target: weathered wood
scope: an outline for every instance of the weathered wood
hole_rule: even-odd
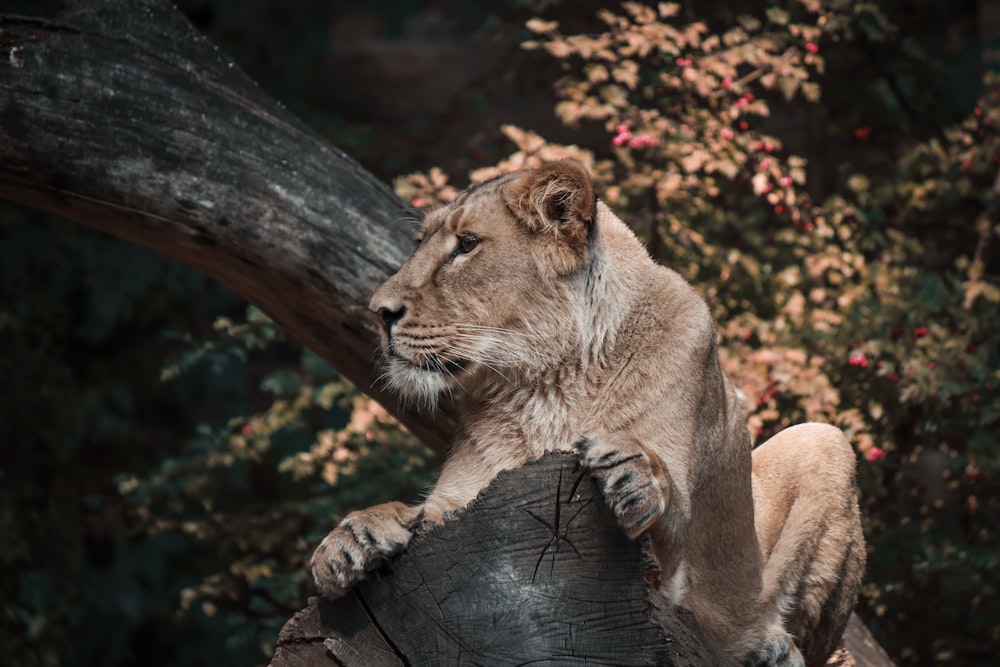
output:
[[[167,0],[93,0],[76,3],[53,20],[0,15],[0,197],[38,208],[168,254],[198,268],[234,289],[402,419],[425,443],[442,452],[456,426],[449,407],[433,415],[415,415],[404,410],[375,383],[375,334],[365,310],[372,291],[412,252],[411,231],[401,224],[402,206],[391,190],[273,101],[223,53],[199,34]]]
[[[894,667],[895,664],[855,612],[851,617],[845,630],[844,643],[848,654],[843,663],[833,663],[845,667]]]
[[[578,467],[576,456],[554,453],[537,462],[501,475],[467,510],[452,515],[443,526],[422,528],[406,551],[391,562],[391,572],[377,574],[346,597],[335,601],[312,599],[309,607],[290,621],[281,634],[271,667],[301,667],[333,664],[326,651],[343,665],[507,665],[530,664],[569,665],[734,665],[703,637],[689,613],[653,607],[648,592],[659,574],[640,544],[625,539],[588,474]]]
[[[538,461],[500,475],[467,510],[450,515],[443,526],[426,525],[419,530],[407,550],[341,600],[314,599],[281,630],[271,667],[442,665],[727,665],[735,663],[703,636],[690,612],[656,602],[651,594],[659,573],[640,542],[627,541],[592,481],[571,454],[550,454]],[[850,650],[837,652],[828,664],[843,667],[891,667],[892,663],[855,615],[844,638]]]

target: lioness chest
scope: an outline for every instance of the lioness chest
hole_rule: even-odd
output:
[[[505,449],[517,448],[525,460],[538,457],[549,451],[572,451],[581,438],[597,430],[599,424],[606,424],[611,417],[607,412],[613,402],[600,389],[606,385],[602,373],[594,369],[584,369],[577,360],[524,384],[515,385],[505,384],[494,387],[486,400],[479,401],[466,412],[465,428],[472,441],[483,445]]]

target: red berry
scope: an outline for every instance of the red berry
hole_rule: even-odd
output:
[[[881,448],[876,446],[872,446],[865,454],[865,460],[869,462],[874,462],[885,458],[885,452]]]
[[[863,353],[855,352],[849,356],[848,363],[853,366],[857,366],[862,368],[866,368],[869,364],[867,357]]]
[[[805,47],[807,51],[814,54],[818,52],[819,48],[817,44],[810,42],[805,44]]]
[[[913,335],[914,339],[918,339],[927,336],[929,333],[929,329],[926,327],[919,327],[913,330]]]

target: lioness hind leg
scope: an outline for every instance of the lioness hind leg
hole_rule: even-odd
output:
[[[858,508],[855,480],[856,461],[852,447],[839,429],[821,424],[804,424],[784,430],[753,451],[753,474],[755,523],[765,563],[761,606],[781,613],[787,631],[791,633],[810,667],[824,664],[839,642],[856,600],[864,570],[865,552]]]
[[[849,550],[842,564],[837,583],[824,602],[812,600],[813,610],[818,604],[823,612],[801,613],[789,619],[788,625],[790,632],[797,637],[807,665],[814,666],[825,665],[828,657],[839,647],[846,627],[856,603],[864,572],[866,553],[864,540],[859,519],[854,537],[849,539]],[[811,620],[817,613],[818,619],[810,631]]]
[[[635,443],[617,438],[602,437],[597,439],[583,438],[576,445],[583,465],[588,468],[600,487],[606,502],[613,511],[620,526],[631,539],[641,534],[662,516],[666,508],[668,485],[656,474],[657,470],[649,456]]]

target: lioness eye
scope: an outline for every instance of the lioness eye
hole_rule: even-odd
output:
[[[456,256],[460,254],[467,254],[476,248],[480,242],[480,238],[470,233],[463,233],[458,236],[458,243],[452,256]]]

